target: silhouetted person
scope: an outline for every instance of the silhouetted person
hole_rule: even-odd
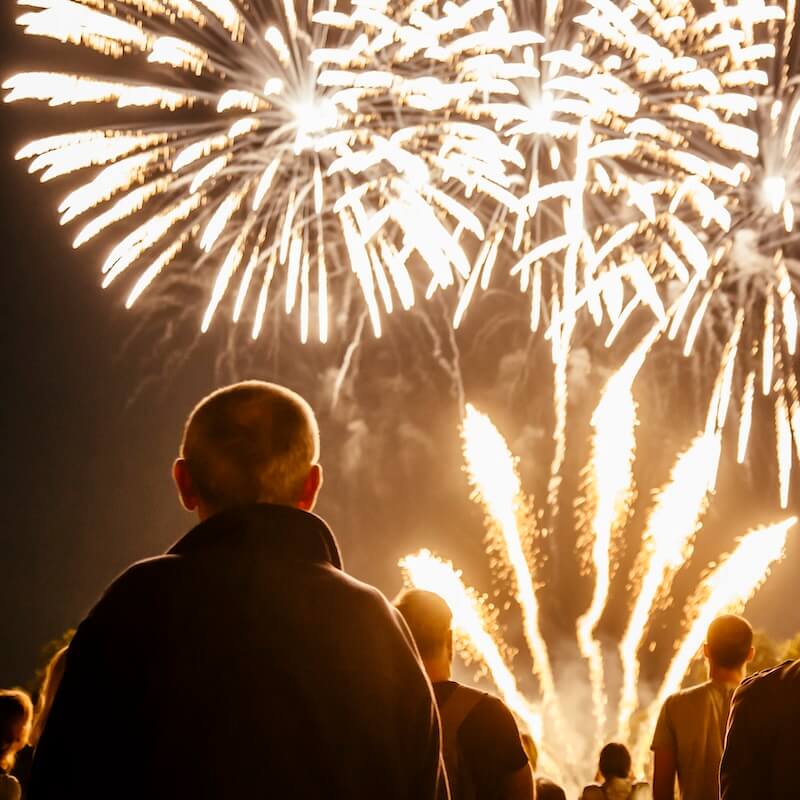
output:
[[[787,662],[746,679],[736,691],[733,698],[720,774],[721,800],[795,800],[800,794],[800,779],[798,775],[798,743],[800,739],[800,660]]]
[[[33,708],[31,700],[25,692],[18,690],[0,690],[0,800],[19,800],[21,793],[20,785],[16,778],[9,774],[14,765],[16,754],[27,744],[33,716]]]
[[[443,781],[435,700],[401,617],[378,591],[344,574],[336,541],[323,520],[311,514],[322,480],[317,423],[305,400],[281,387],[256,381],[232,385],[205,398],[189,416],[173,474],[183,505],[201,521],[165,555],[136,564],[116,580],[79,628],[68,650],[65,671],[34,758],[30,800],[177,800],[283,798],[370,800],[434,800]]]
[[[651,797],[649,787],[646,783],[638,783],[634,781],[631,775],[632,762],[630,752],[622,743],[609,743],[602,748],[599,758],[597,779],[600,783],[585,787],[580,800],[647,800]]]
[[[714,620],[708,629],[704,651],[708,666],[709,681],[680,692],[668,698],[662,707],[652,743],[654,755],[653,800],[673,800],[676,775],[682,800],[719,800],[719,770],[732,694],[744,678],[746,665],[753,657],[753,632],[748,622],[739,616],[725,615]]]
[[[395,601],[395,605],[407,622],[415,640],[427,673],[433,685],[441,720],[444,761],[453,800],[531,800],[535,794],[532,774],[516,721],[511,713],[498,698],[450,680],[453,655],[452,613],[444,600],[436,594],[416,589],[402,591]]]

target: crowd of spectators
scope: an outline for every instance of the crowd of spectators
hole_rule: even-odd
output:
[[[566,800],[564,789],[536,770],[536,746],[499,697],[452,680],[453,642],[452,613],[441,596],[408,588],[391,603],[377,590],[347,574],[333,531],[313,511],[323,481],[317,423],[311,407],[297,394],[274,384],[251,381],[228,386],[201,400],[187,420],[172,476],[183,506],[197,517],[197,525],[164,555],[135,564],[114,581],[80,625],[72,642],[51,660],[35,708],[25,691],[0,690],[0,800],[143,800],[287,798],[369,800]],[[746,679],[746,668],[753,655],[753,631],[743,618],[727,614],[711,623],[704,648],[709,680],[671,695],[664,703],[652,739],[652,787],[634,775],[627,745],[612,741],[600,751],[595,782],[585,787],[579,800],[685,800],[789,800],[800,796],[794,771],[800,720],[800,662],[789,662]]]

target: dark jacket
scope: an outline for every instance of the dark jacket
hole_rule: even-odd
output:
[[[800,738],[800,660],[788,662],[750,677],[738,688],[733,698],[720,774],[721,800],[795,800],[800,794],[800,780],[798,776],[798,742]]]
[[[439,728],[432,693],[404,623],[380,592],[344,574],[335,540],[322,519],[289,507],[258,505],[226,511],[198,525],[164,556],[136,564],[118,578],[80,626],[68,654],[65,674],[34,760],[30,799],[175,800],[278,798],[321,798],[434,800],[441,782]]]

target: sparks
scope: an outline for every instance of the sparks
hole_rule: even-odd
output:
[[[475,410],[471,405],[467,405],[462,431],[465,461],[475,498],[483,504],[491,520],[497,527],[502,544],[501,550],[513,570],[516,597],[523,613],[525,636],[534,658],[534,670],[540,680],[545,707],[555,718],[559,716],[556,691],[548,649],[539,627],[539,606],[535,591],[535,585],[525,553],[519,526],[519,518],[522,502],[522,491],[514,459],[502,437],[489,419]]]
[[[386,170],[380,159],[348,169],[356,142],[378,119],[363,103],[358,118],[336,99],[336,90],[319,80],[322,68],[315,54],[327,48],[357,46],[350,33],[314,20],[315,5],[273,0],[252,4],[223,0],[201,4],[121,0],[112,6],[88,0],[18,0],[29,9],[17,19],[27,34],[85,47],[121,61],[113,79],[46,71],[17,74],[5,82],[6,102],[37,100],[53,105],[99,103],[140,109],[139,122],[129,128],[116,123],[112,106],[105,127],[34,141],[17,154],[46,180],[100,166],[82,187],[72,192],[60,206],[64,225],[94,213],[74,238],[77,247],[113,227],[135,219],[141,233],[133,249],[106,262],[104,287],[141,265],[126,304],[131,307],[180,257],[195,262],[196,274],[206,277],[210,300],[202,316],[201,331],[228,305],[232,319],[252,318],[254,331],[260,331],[269,296],[258,288],[272,285],[272,297],[283,292],[284,308],[297,311],[302,341],[312,327],[320,341],[328,338],[329,303],[349,312],[351,284],[361,290],[375,334],[380,334],[382,314],[414,304],[411,258],[417,248],[440,286],[453,284],[455,270],[467,271],[466,258],[451,239],[453,216],[462,210],[458,204],[435,203],[435,189],[424,184],[410,199],[399,191],[394,206],[377,194],[358,196],[361,182],[376,182]],[[411,247],[396,246],[383,227],[393,225],[404,230]],[[386,139],[386,149],[397,162],[403,162],[403,148]],[[134,57],[144,54],[146,68]],[[423,229],[414,217],[426,219]],[[181,109],[179,120],[168,118]]]
[[[623,679],[618,720],[617,736],[623,741],[630,740],[631,718],[638,706],[639,652],[658,598],[664,598],[668,595],[672,580],[679,569],[691,556],[695,535],[711,489],[711,476],[715,474],[721,444],[718,434],[706,432],[697,437],[674,465],[669,482],[658,494],[644,533],[642,548],[634,573],[641,576],[634,604],[619,649],[623,670]]]

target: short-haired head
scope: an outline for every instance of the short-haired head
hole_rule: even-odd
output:
[[[536,778],[535,784],[536,788],[536,800],[566,800],[566,793],[561,787],[545,777]]]
[[[710,625],[707,632],[705,652],[712,665],[726,669],[738,669],[742,667],[752,658],[753,632],[751,625],[742,616],[727,614],[716,618]]]
[[[605,780],[616,778],[626,779],[630,776],[632,762],[630,753],[625,745],[620,743],[608,743],[601,749],[599,760],[599,771]]]
[[[18,751],[27,744],[33,717],[33,706],[30,698],[25,691],[15,690],[0,690],[0,769],[7,771],[13,766],[15,756]]]
[[[393,603],[405,620],[413,636],[422,660],[438,657],[450,645],[451,639],[452,613],[445,600],[435,593],[415,588],[402,590]]]
[[[174,473],[184,504],[191,510],[200,506],[212,513],[237,506],[260,502],[309,507],[313,502],[305,503],[310,473],[319,473],[319,430],[313,410],[301,396],[282,386],[260,381],[245,381],[219,389],[200,401],[187,420]],[[316,498],[317,481],[313,494]]]

